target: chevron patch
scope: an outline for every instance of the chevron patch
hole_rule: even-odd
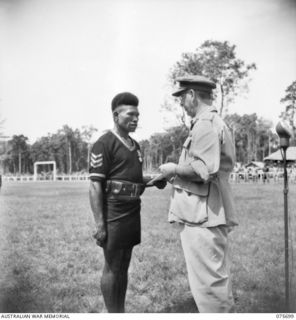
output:
[[[93,153],[91,153],[91,167],[96,168],[101,167],[103,164],[103,157],[102,153],[101,153],[97,155],[96,155]]]

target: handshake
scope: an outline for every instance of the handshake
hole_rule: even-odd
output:
[[[174,163],[170,162],[160,165],[159,169],[161,173],[153,179],[148,182],[145,186],[153,186],[153,185],[158,187],[156,183],[162,181],[168,182],[172,182],[177,174],[180,177],[185,180],[194,182],[199,183],[204,183],[213,182],[218,179],[218,172],[209,172],[209,170],[203,161],[197,159],[189,164],[187,165],[178,165]],[[164,185],[163,189],[166,186]]]
[[[168,181],[170,181],[176,174],[176,170],[177,164],[170,162],[169,162],[160,166],[159,169],[161,173],[154,178],[148,181],[146,184],[147,187],[151,186],[155,186],[160,189],[166,188],[165,187]]]

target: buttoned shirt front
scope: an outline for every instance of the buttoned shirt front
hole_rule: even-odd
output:
[[[196,116],[188,137],[184,143],[182,152],[179,161],[179,165],[191,165],[194,170],[201,179],[201,182],[191,181],[182,179],[178,176],[174,179],[169,216],[169,222],[178,221],[190,225],[198,225],[204,227],[212,227],[220,225],[232,226],[237,225],[235,214],[234,203],[230,185],[228,180],[235,163],[235,153],[231,135],[228,128],[216,111],[215,107],[208,107],[207,109]]]

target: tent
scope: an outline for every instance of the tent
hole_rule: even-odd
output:
[[[246,168],[251,167],[262,169],[264,167],[264,163],[262,162],[256,161],[252,161],[246,165],[245,166]]]
[[[275,152],[264,158],[264,161],[269,161],[267,160],[274,161],[282,161],[283,157],[282,156],[282,152],[280,149]],[[286,157],[287,161],[296,161],[296,147],[292,146],[294,147],[289,147],[287,148]]]

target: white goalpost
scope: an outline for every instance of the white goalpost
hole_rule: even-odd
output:
[[[38,161],[34,163],[34,181],[37,181],[38,179],[38,166],[47,165],[52,165],[53,167],[53,172],[52,170],[53,177],[53,181],[57,180],[56,179],[56,162],[54,161]]]

